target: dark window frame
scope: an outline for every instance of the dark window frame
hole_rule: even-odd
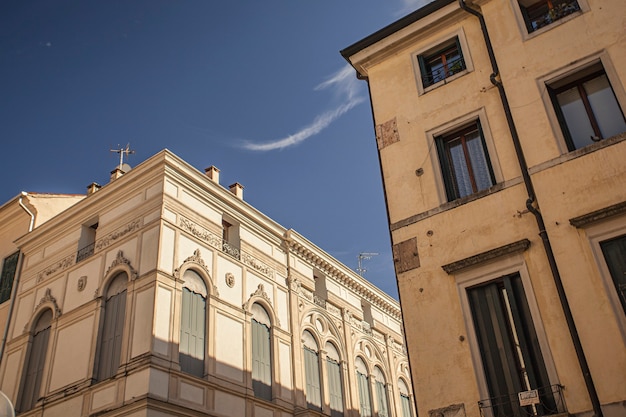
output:
[[[581,11],[581,7],[577,0],[539,0],[528,6],[523,6],[518,0],[518,4],[527,30],[529,34],[548,26],[570,15]]]
[[[0,278],[0,304],[10,299],[17,270],[19,259],[20,251],[18,251],[6,257],[3,261],[2,270]]]
[[[564,114],[558,99],[559,95],[573,88],[577,88],[581,100],[595,136],[593,140],[597,142],[606,139],[601,132],[599,123],[593,110],[586,91],[583,84],[590,81],[605,76],[608,82],[609,87],[619,110],[626,123],[626,117],[613,88],[611,81],[601,64],[597,64],[591,67],[595,69],[591,73],[584,74],[590,70],[582,70],[583,75],[575,79],[569,80],[564,84],[553,87],[549,84],[547,86],[548,92],[568,150],[570,152],[583,147],[576,147]],[[595,70],[596,65],[599,67]]]
[[[483,130],[481,126],[480,119],[476,119],[472,123],[464,125],[464,127],[445,134],[439,135],[434,138],[436,145],[447,198],[448,201],[453,201],[466,196],[474,194],[487,188],[479,188],[476,178],[475,169],[475,164],[467,147],[467,143],[466,136],[470,133],[477,131],[480,138],[482,150],[485,158],[485,162],[491,183],[488,188],[496,184],[496,180],[492,165]],[[450,143],[458,139],[461,141],[465,162],[465,167],[467,168],[473,193],[462,195],[459,186],[452,161],[452,156],[450,152]]]
[[[422,87],[425,89],[429,88],[439,83],[446,83],[448,78],[467,69],[465,59],[459,38],[459,35],[441,44],[436,47],[419,54],[417,57],[420,69]],[[452,61],[449,61],[449,57],[457,52],[459,57]],[[438,64],[442,66],[438,69],[434,69]]]

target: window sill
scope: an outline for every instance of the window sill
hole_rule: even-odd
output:
[[[433,90],[443,86],[469,73],[470,71],[469,69],[465,69],[449,77],[447,77],[440,81],[425,88],[420,88],[420,94],[418,95],[423,95]]]

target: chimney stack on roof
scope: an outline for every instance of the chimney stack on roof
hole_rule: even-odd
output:
[[[220,170],[216,167],[213,165],[209,166],[211,167],[205,168],[205,174],[214,182],[218,184],[219,184],[219,174]]]
[[[88,196],[93,194],[101,188],[101,186],[95,182],[93,182],[87,186],[87,194]]]
[[[243,200],[243,192],[244,186],[237,182],[229,186],[230,191],[238,198]]]

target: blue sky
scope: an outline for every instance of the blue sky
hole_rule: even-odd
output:
[[[135,152],[127,161],[134,166],[166,147],[200,170],[211,165],[219,167],[221,184],[243,183],[245,200],[284,226],[294,229],[354,270],[359,252],[379,253],[363,263],[366,278],[397,299],[385,206],[366,83],[357,79],[339,51],[423,5],[420,0],[283,0],[213,1],[133,0],[105,1],[83,0],[5,0],[0,3],[0,136],[4,161],[0,168],[0,202],[4,202],[21,192],[84,193],[91,182],[106,183],[119,158],[109,150],[128,143]]]

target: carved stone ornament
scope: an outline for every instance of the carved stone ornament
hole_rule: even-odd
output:
[[[43,306],[47,304],[52,308],[53,312],[53,318],[58,318],[62,313],[57,303],[56,298],[51,295],[51,289],[47,287],[45,293],[37,305],[34,310],[36,312]],[[24,332],[29,332],[30,323],[25,326]]]
[[[77,285],[77,289],[80,293],[81,292],[85,289],[87,281],[87,276],[81,276],[78,280]]]
[[[112,262],[107,271],[105,275],[108,275],[110,271],[119,266],[123,265],[127,266],[130,272],[130,279],[133,280],[137,278],[138,274],[134,269],[131,264],[130,260],[124,257],[123,253],[120,249],[117,254],[116,259]]]
[[[246,303],[242,306],[245,311],[250,311],[251,307],[254,303],[253,298],[261,298],[270,306],[272,306],[272,303],[268,295],[264,289],[264,284],[260,283],[257,288],[257,289],[254,293],[250,294],[250,297]],[[280,327],[280,320],[276,316],[275,321],[277,326]]]
[[[229,288],[233,288],[235,284],[235,278],[233,274],[229,272],[225,274],[225,280],[226,284]]]
[[[188,263],[192,263],[198,266],[204,270],[209,277],[211,276],[207,266],[200,253],[200,249],[195,249],[192,256],[185,259],[180,267],[175,269],[174,274],[175,278],[180,278],[180,273],[183,265]]]

